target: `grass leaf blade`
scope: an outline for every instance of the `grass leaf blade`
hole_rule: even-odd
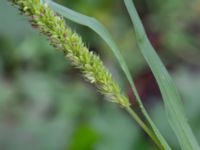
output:
[[[170,124],[176,135],[183,150],[198,150],[200,149],[198,144],[194,136],[185,116],[182,105],[180,96],[173,81],[172,80],[168,72],[157,54],[148,39],[138,14],[132,1],[133,0],[124,0],[124,2],[129,13],[135,28],[136,35],[140,49],[142,53],[150,67],[158,83],[162,96],[164,100],[165,106]]]

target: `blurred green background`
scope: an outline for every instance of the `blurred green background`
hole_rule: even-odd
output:
[[[0,149],[3,150],[148,150],[154,150],[156,148],[150,139],[122,109],[104,100],[104,97],[99,94],[95,88],[83,80],[78,70],[71,67],[69,63],[60,52],[51,47],[45,37],[41,35],[30,26],[27,18],[23,16],[5,0],[0,0]],[[156,0],[135,0],[137,8],[147,31],[149,38],[172,75],[177,85],[182,97],[189,122],[199,142],[200,142],[200,18],[200,0],[170,0],[166,1]],[[118,44],[131,72],[141,96],[153,119],[167,140],[174,149],[179,150],[180,148],[176,138],[168,125],[159,91],[152,75],[144,59],[141,55],[135,42],[133,29],[122,1],[110,0],[59,0],[58,2],[85,14],[95,17],[103,23],[108,29]],[[137,105],[129,86],[109,48],[105,44],[96,34],[86,28],[67,21],[69,25],[82,36],[87,46],[92,50],[98,53],[115,78],[129,97],[131,102],[136,109]]]

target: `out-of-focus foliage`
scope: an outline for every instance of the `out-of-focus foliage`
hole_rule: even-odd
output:
[[[61,53],[50,46],[45,38],[32,29],[25,18],[5,0],[1,0],[0,3],[0,134],[0,149],[5,150],[36,150],[93,150],[126,150],[137,149],[141,150],[150,149],[155,149],[154,145],[150,141],[125,112],[111,104],[103,100],[104,98],[97,93],[95,88],[85,83],[77,70],[72,69]],[[155,0],[150,1],[146,0],[136,0],[137,6],[148,33],[151,41],[170,70],[177,84],[182,95],[189,120],[200,143],[200,124],[199,120],[200,114],[200,96],[199,92],[200,86],[200,47],[199,43],[200,35],[200,22],[199,20],[200,12],[198,0],[173,0],[162,2]],[[147,78],[137,79],[146,71],[146,63],[139,52],[132,35],[134,34],[131,24],[123,5],[121,1],[107,0],[67,0],[69,1],[59,0],[61,4],[66,5],[76,10],[99,19],[108,29],[112,34],[119,45],[131,71],[137,82],[140,93],[144,98],[147,105],[156,123],[173,148],[179,149],[178,145],[171,130],[167,124],[162,104],[158,93],[151,94],[152,83],[146,83]],[[91,31],[84,27],[78,26],[71,23],[72,28],[79,32],[88,46],[99,54],[119,82],[127,93],[129,88],[115,63],[113,55],[108,51],[108,47]]]

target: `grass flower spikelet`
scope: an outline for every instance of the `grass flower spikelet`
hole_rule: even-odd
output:
[[[128,98],[121,93],[121,90],[118,85],[113,79],[111,75],[105,67],[99,57],[92,52],[90,52],[83,42],[80,36],[76,33],[69,27],[65,23],[64,19],[53,12],[46,4],[42,4],[39,0],[9,0],[18,7],[21,12],[27,16],[29,16],[33,27],[37,28],[42,33],[48,36],[51,45],[61,50],[74,66],[79,69],[83,74],[86,79],[91,83],[95,84],[102,94],[109,98],[112,102],[116,103],[123,107],[129,107],[130,105]]]

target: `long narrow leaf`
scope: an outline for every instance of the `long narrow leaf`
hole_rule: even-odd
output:
[[[162,136],[157,128],[149,116],[141,101],[140,97],[135,86],[128,68],[118,48],[118,47],[107,30],[106,29],[100,22],[95,19],[91,17],[89,17],[74,11],[68,8],[62,6],[52,1],[48,0],[45,0],[49,3],[47,4],[58,13],[70,20],[77,23],[88,27],[97,33],[108,45],[111,49],[115,55],[122,69],[126,76],[126,77],[130,84],[133,91],[138,102],[142,112],[146,118],[154,132],[157,139],[161,144],[164,149],[169,150],[170,150],[170,148],[165,140]]]
[[[159,57],[150,43],[145,32],[145,31],[138,14],[132,1],[133,0],[124,0],[124,2],[128,11],[130,15],[135,28],[136,36],[138,41],[139,47],[142,53],[150,67],[156,79],[162,94],[162,96],[164,100],[165,106],[170,124],[176,135],[183,150],[198,150],[200,149],[198,144],[194,136],[185,116],[182,105],[180,95],[179,95],[175,85],[171,78],[169,74]]]

